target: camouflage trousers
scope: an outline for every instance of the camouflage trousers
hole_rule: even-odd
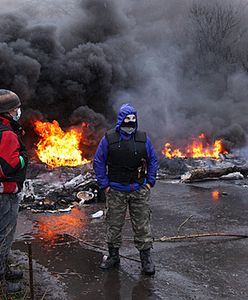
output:
[[[152,247],[152,238],[150,220],[151,212],[149,204],[150,196],[150,191],[146,188],[141,188],[140,190],[128,193],[126,192],[121,192],[111,189],[106,194],[106,214],[107,236],[107,242],[110,247],[119,248],[121,245],[121,234],[122,228],[125,222],[126,213],[128,206],[133,231],[134,233],[134,243],[136,247],[139,251],[149,249]]]
[[[18,198],[16,194],[0,194],[0,278],[5,274],[6,264],[12,243],[14,239],[14,236],[16,228],[18,212],[19,204]]]

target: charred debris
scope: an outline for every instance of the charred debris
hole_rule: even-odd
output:
[[[228,155],[221,154],[219,159],[207,158],[176,158],[170,159],[165,157],[161,157],[159,162],[160,167],[158,173],[158,179],[177,179],[181,182],[186,183],[208,180],[241,180],[248,176],[248,162],[245,158],[233,155],[234,154],[226,154]]]
[[[99,189],[91,164],[75,167],[61,167],[53,169],[50,169],[46,166],[33,160],[29,166],[27,179],[24,183],[23,191],[20,193],[21,209],[28,209],[35,213],[46,212],[50,213],[59,212],[68,212],[75,206],[79,206],[100,201],[104,201],[103,196]]]
[[[50,169],[47,166],[36,161],[32,161],[29,167],[27,179],[24,183],[23,191],[20,193],[21,209],[28,209],[35,213],[46,212],[50,213],[61,212],[68,212],[74,207],[105,201],[104,195],[98,187],[93,169],[91,164],[87,164],[82,166],[72,167],[62,167]],[[159,162],[159,168],[157,178],[161,180],[175,179],[183,183],[189,183],[208,180],[244,180],[248,175],[248,161],[244,158],[230,154],[224,155],[221,154],[219,159],[205,158],[175,158],[171,159],[164,157],[160,157]]]

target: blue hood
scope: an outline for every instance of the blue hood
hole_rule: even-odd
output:
[[[129,104],[123,104],[120,109],[117,117],[116,130],[116,131],[120,131],[120,127],[122,123],[126,117],[126,116],[130,114],[134,114],[136,117],[137,120],[137,113],[136,109]],[[138,124],[137,122],[137,126],[136,129],[137,131]]]

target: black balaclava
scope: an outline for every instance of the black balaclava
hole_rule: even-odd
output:
[[[137,127],[137,119],[135,114],[130,114],[126,116],[121,125],[120,128],[122,131],[128,134],[130,134],[134,133]]]

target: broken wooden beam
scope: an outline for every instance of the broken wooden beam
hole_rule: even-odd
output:
[[[243,165],[241,166],[232,166],[220,168],[213,168],[215,167],[207,168],[196,168],[189,171],[185,174],[181,176],[181,181],[185,183],[188,183],[198,181],[221,178],[222,176],[227,175],[231,173],[238,173],[238,172],[244,176],[248,176],[248,165]],[[242,179],[242,176],[238,178],[233,177],[233,179]],[[223,179],[228,179],[227,177],[223,177]]]

